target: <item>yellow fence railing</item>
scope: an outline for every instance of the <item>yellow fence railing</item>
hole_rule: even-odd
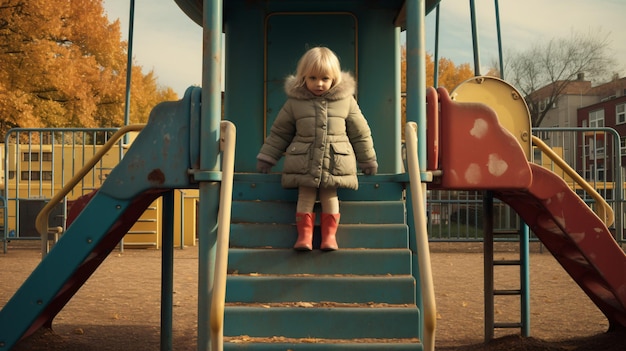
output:
[[[224,311],[226,287],[229,243],[233,185],[236,133],[236,129],[233,123],[228,121],[221,121],[220,149],[222,152],[222,179],[220,193],[220,200],[218,216],[218,222],[215,267],[213,292],[211,298],[210,325],[212,350],[223,350]]]
[[[405,128],[405,132],[407,156],[407,164],[410,180],[411,198],[413,205],[413,214],[415,226],[417,253],[419,264],[420,287],[421,289],[424,319],[424,331],[422,343],[425,351],[434,351],[435,341],[436,317],[436,306],[429,247],[425,202],[425,185],[421,180],[421,176],[419,166],[417,140],[417,124],[414,122],[408,122]]]
[[[594,199],[597,205],[594,210],[598,216],[607,226],[611,226],[614,222],[614,212],[610,205],[606,201],[594,188],[593,186],[584,179],[573,169],[556,153],[546,144],[539,138],[533,135],[532,140],[533,145],[537,147],[546,155],[566,174],[587,193]]]
[[[136,132],[140,131],[144,128],[145,124],[135,124],[121,127],[98,151],[64,186],[59,192],[55,194],[39,213],[36,219],[35,224],[37,231],[41,237],[42,247],[42,257],[46,255],[48,251],[48,234],[51,232],[58,234],[59,228],[49,228],[48,223],[49,216],[54,207],[64,199],[66,195],[70,193],[73,188],[77,185],[117,142],[126,134],[130,132]]]

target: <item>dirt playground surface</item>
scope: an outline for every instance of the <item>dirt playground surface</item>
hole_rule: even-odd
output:
[[[541,252],[538,246],[532,246],[530,271],[531,285],[530,338],[521,338],[519,329],[506,329],[496,330],[494,339],[486,344],[484,338],[483,257],[481,244],[461,244],[433,243],[431,253],[437,308],[436,350],[456,351],[505,350],[626,350],[626,333],[606,333],[609,324],[604,316],[548,252]],[[114,250],[101,266],[55,318],[52,331],[39,332],[19,343],[13,350],[95,350],[158,350],[160,346],[160,283],[161,251],[149,249]],[[175,249],[173,339],[174,350],[197,350],[197,246],[183,249]],[[37,265],[41,258],[37,242],[10,242],[7,255],[0,252],[0,306],[4,305]],[[495,313],[497,322],[519,322],[519,301],[517,297],[496,297]],[[513,267],[496,267],[496,289],[519,288],[519,276]],[[516,257],[514,246],[497,249],[496,259]]]

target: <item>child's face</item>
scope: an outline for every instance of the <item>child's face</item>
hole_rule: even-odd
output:
[[[307,89],[315,95],[319,96],[323,94],[331,88],[333,80],[328,74],[316,73],[311,73],[306,76],[305,81],[306,79],[306,85]]]

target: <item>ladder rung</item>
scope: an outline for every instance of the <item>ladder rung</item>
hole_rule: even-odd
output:
[[[518,260],[497,260],[492,262],[495,265],[520,265],[522,261]]]
[[[517,289],[518,290],[512,289],[508,290],[504,289],[500,290],[494,290],[493,293],[495,295],[521,295],[521,290]]]
[[[522,323],[517,322],[517,323],[512,322],[510,323],[506,323],[502,322],[504,323],[494,323],[494,328],[520,328],[522,327]]]

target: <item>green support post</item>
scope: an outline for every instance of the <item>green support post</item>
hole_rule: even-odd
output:
[[[220,186],[219,181],[219,126],[221,118],[221,72],[222,50],[221,46],[222,38],[222,1],[216,1],[204,0],[203,9],[203,56],[202,83],[202,103],[200,123],[200,172],[208,173],[208,178],[203,177],[199,185],[199,234],[198,301],[198,350],[209,350],[211,344],[209,331],[210,325],[211,298],[213,290],[213,285],[217,236],[217,218]]]

